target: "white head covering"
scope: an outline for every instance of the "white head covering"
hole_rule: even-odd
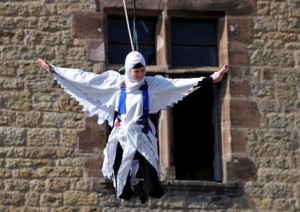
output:
[[[130,70],[132,68],[137,64],[140,63],[144,66],[146,66],[145,61],[145,60],[142,54],[136,51],[132,51],[126,56],[125,65],[125,78],[126,90],[127,92],[131,92],[136,89],[139,89],[142,84],[143,84],[144,80],[143,78],[143,80],[139,82],[135,80],[131,77]]]

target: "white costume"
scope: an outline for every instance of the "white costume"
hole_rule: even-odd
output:
[[[55,72],[54,77],[65,91],[78,101],[83,107],[83,111],[91,116],[98,115],[98,124],[102,124],[107,120],[109,125],[113,127],[104,152],[104,161],[102,171],[104,176],[113,180],[117,191],[117,196],[121,195],[128,175],[131,171],[134,179],[133,160],[136,150],[155,168],[159,176],[162,174],[160,170],[159,163],[156,134],[154,126],[149,119],[148,121],[151,129],[147,134],[142,132],[143,125],[137,124],[137,120],[143,115],[143,97],[142,92],[139,88],[145,81],[139,82],[132,79],[130,74],[130,70],[135,64],[140,63],[145,66],[145,62],[143,56],[137,52],[132,52],[126,57],[125,66],[125,76],[115,71],[107,71],[101,74],[97,74],[83,71],[78,69],[61,68],[51,65]],[[196,89],[196,84],[204,78],[202,77],[198,78],[178,79],[168,79],[161,76],[148,76],[143,78],[147,82],[148,88],[149,113],[156,113],[160,110],[172,105]],[[120,87],[124,81],[126,84],[126,113],[122,115],[122,120],[120,126],[114,126],[114,117],[115,111],[118,111],[118,106],[120,95]],[[117,176],[114,177],[113,166],[116,155],[116,150],[118,142],[123,150],[122,162],[119,169]]]

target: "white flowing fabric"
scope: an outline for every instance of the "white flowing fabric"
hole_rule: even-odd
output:
[[[51,65],[55,72],[54,77],[65,91],[78,101],[83,107],[83,111],[91,116],[98,115],[98,123],[101,124],[105,121],[108,121],[109,125],[113,127],[106,146],[104,150],[104,160],[102,170],[104,176],[113,180],[118,196],[122,193],[128,174],[133,173],[132,166],[134,156],[137,150],[156,170],[160,177],[162,173],[160,170],[156,134],[154,126],[150,119],[148,120],[151,128],[147,134],[142,132],[143,126],[136,123],[139,118],[143,115],[143,98],[142,91],[138,89],[140,85],[130,84],[128,91],[127,88],[128,79],[117,72],[113,71],[107,71],[101,74],[96,74],[76,69],[61,68]],[[149,107],[149,113],[156,113],[160,110],[172,105],[196,89],[197,83],[204,77],[184,79],[168,79],[161,76],[150,76],[143,79],[148,83]],[[118,109],[121,83],[126,82],[126,114],[122,114],[122,118],[121,125],[117,127],[113,125],[114,114]],[[119,142],[123,150],[122,162],[119,169],[117,176],[114,176],[113,167],[116,155],[116,150]],[[143,63],[143,57],[139,58],[140,53],[136,52],[129,53],[135,57],[127,57],[131,62],[136,64],[136,60]],[[128,60],[125,63],[125,75],[133,66],[128,65]]]

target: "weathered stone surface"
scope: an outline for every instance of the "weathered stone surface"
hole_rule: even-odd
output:
[[[97,193],[93,192],[75,191],[67,191],[65,192],[64,193],[64,204],[69,205],[77,204],[78,205],[93,205],[97,204],[97,200],[98,198]]]
[[[257,106],[254,102],[245,101],[237,100],[233,100],[235,101],[231,101],[231,106],[233,113],[231,113],[231,117],[232,125],[237,127],[248,128],[256,128],[260,126],[260,115]]]
[[[30,191],[32,192],[27,192],[25,195],[25,205],[28,206],[39,206],[39,202],[40,194],[38,192]]]
[[[102,24],[103,14],[101,13],[95,13],[86,11],[84,12],[74,12],[72,15],[72,24],[73,36],[77,38],[92,39],[96,39],[103,40],[103,33],[104,29]]]
[[[88,176],[93,177],[101,177],[103,176],[101,170],[103,161],[103,157],[102,155],[95,158],[89,158],[85,160],[84,165],[85,171],[87,172]]]
[[[48,206],[52,207],[61,206],[63,201],[63,194],[59,193],[43,193],[42,195],[41,193],[40,201],[40,205],[43,206]]]
[[[246,46],[246,44],[239,42],[230,42],[229,45],[229,49],[231,49],[231,51],[229,53],[229,62],[235,64],[235,65],[239,65],[243,66],[248,65],[249,60],[248,58],[248,54]]]
[[[5,181],[4,179],[5,190],[12,191],[27,191],[29,188],[29,180],[17,179],[6,179]]]
[[[234,40],[238,42],[249,43],[251,43],[252,42],[254,37],[253,28],[253,21],[251,17],[252,16],[244,17],[243,16],[239,17],[234,16],[232,17],[228,17],[227,22],[229,29],[230,37],[229,35],[230,41]]]
[[[51,179],[47,179],[45,185],[46,190],[51,191],[61,191],[68,190],[70,186],[70,183],[68,179],[62,178],[49,178]]]
[[[60,177],[58,178],[64,177],[68,178],[69,177],[82,177],[82,172],[81,168],[75,167],[43,167],[38,170],[39,177],[47,177],[51,178],[54,177]]]
[[[3,144],[3,145],[7,147],[12,146],[23,146],[25,145],[26,137],[26,133],[27,133],[26,129],[17,129],[13,130],[10,128],[4,127],[0,127],[0,132]]]
[[[107,127],[105,124],[99,125],[97,123],[97,117],[93,116],[95,117],[90,117],[86,119],[85,129],[78,132],[78,147],[80,152],[98,152],[105,147],[107,136],[108,138],[107,131]]]
[[[234,141],[234,145],[231,146],[231,150],[233,155],[246,155],[247,150],[246,146],[245,133],[243,131],[239,130],[231,130],[231,132],[232,140]]]
[[[257,167],[255,167],[255,164],[250,160],[248,158],[236,157],[227,164],[227,180],[230,181],[240,180],[255,181],[257,178]]]
[[[237,80],[232,80],[230,83],[230,88],[232,97],[248,97],[249,93],[249,88],[248,81],[244,80],[239,81]]]
[[[92,61],[106,62],[105,61],[105,44],[103,40],[104,39],[96,39],[92,40],[91,39],[87,40],[87,45],[86,43],[87,49],[87,58]]]
[[[18,191],[1,191],[0,194],[0,204],[3,205],[10,205],[14,206],[23,205],[24,201],[24,195]]]
[[[80,68],[84,70],[100,73],[106,70],[106,26],[107,13],[124,17],[123,2],[118,0],[62,0],[8,0],[0,2],[0,91],[0,212],[22,212],[129,211],[146,211],[150,208],[156,211],[226,211],[230,212],[275,211],[300,211],[300,190],[299,179],[300,159],[299,155],[300,121],[299,81],[300,77],[299,42],[299,0],[286,1],[282,0],[244,0],[240,1],[228,0],[215,1],[211,0],[170,0],[136,1],[137,15],[157,17],[163,13],[167,16],[165,29],[156,29],[168,31],[171,26],[169,21],[175,17],[219,17],[218,33],[223,35],[219,44],[220,64],[229,63],[229,70],[224,91],[225,95],[222,108],[226,120],[222,121],[222,141],[223,183],[196,185],[200,182],[193,182],[188,186],[175,185],[178,181],[163,182],[167,192],[162,200],[153,199],[146,205],[141,205],[138,199],[123,203],[117,198],[111,181],[104,183],[100,170],[103,160],[102,151],[106,143],[109,130],[106,125],[97,126],[96,118],[86,118],[77,102],[64,92],[50,75],[36,65],[37,57],[46,58],[52,63],[62,67]],[[227,181],[240,182],[237,192],[232,191]],[[167,33],[165,37],[155,39],[166,46],[171,44]],[[165,51],[167,58],[156,58],[165,64],[169,63],[168,58],[172,53],[167,47]],[[130,15],[132,15],[133,1],[126,1]]]
[[[210,1],[201,1],[201,3],[198,2],[193,0],[184,1],[174,0],[168,0],[167,3],[167,8],[170,10],[185,10],[216,11],[222,11],[226,12],[230,15],[241,14],[241,15],[245,15],[253,13],[255,9],[254,8],[254,2],[250,0],[251,1],[241,1],[237,2],[230,0],[220,1],[216,2]]]
[[[164,8],[164,1],[162,0],[154,0],[150,1],[136,1],[136,7],[138,10],[136,11],[142,10],[140,9],[153,10],[163,10]],[[123,2],[121,2],[117,0],[105,1],[107,0],[100,0],[100,5],[102,9],[103,10],[109,8],[114,8],[112,9],[118,8],[123,10]],[[126,2],[126,8],[131,9],[133,9],[133,2],[132,0]]]
[[[56,129],[44,129],[38,130],[34,129],[30,129],[28,132],[27,137],[28,146],[37,146],[35,147],[42,146],[58,146],[59,140],[59,131]]]

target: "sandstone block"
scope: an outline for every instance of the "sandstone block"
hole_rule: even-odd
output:
[[[36,147],[43,146],[52,146],[50,147],[58,146],[59,142],[59,130],[57,129],[41,129],[37,130],[36,128],[32,129],[29,129],[27,135],[27,140],[28,146]]]
[[[249,94],[249,88],[248,81],[246,80],[231,80],[230,85],[231,96],[234,97],[247,97]]]
[[[30,168],[23,168],[19,169],[13,170],[13,176],[16,178],[36,178],[40,176],[38,174],[34,169]]]
[[[90,60],[92,61],[105,62],[105,42],[104,44],[103,40],[95,39],[92,40],[90,39],[86,41],[87,50],[87,54],[86,57]]]
[[[38,94],[34,94],[32,98],[32,106],[35,110],[40,111],[58,111],[58,108],[57,97],[52,95]],[[49,85],[50,83],[48,82],[47,84]],[[48,90],[48,89],[49,88],[45,89]]]
[[[97,200],[98,196],[97,193],[93,192],[75,191],[68,191],[64,192],[64,204],[67,205],[74,205],[72,204],[81,205],[93,205],[97,204]]]
[[[71,179],[70,182],[70,190],[87,191],[91,190],[90,189],[90,186],[91,182],[89,178],[85,178],[81,179]]]
[[[243,131],[239,130],[231,130],[232,141],[235,141],[230,144],[234,143],[235,144],[231,146],[231,150],[233,155],[236,154],[241,155],[245,155],[246,153],[246,144],[245,135]]]
[[[47,147],[30,147],[26,148],[25,156],[23,157],[34,159],[41,159],[48,158],[46,159],[53,158],[57,158],[57,153],[58,149],[57,148]]]
[[[98,156],[94,158],[87,158],[84,163],[84,169],[88,176],[93,177],[101,177],[102,175],[101,169],[102,167],[103,160],[103,156]]]
[[[67,147],[72,148],[76,147],[77,141],[77,130],[71,129],[63,129],[59,130],[61,131],[60,136],[61,134],[60,140],[60,144],[58,144],[62,147]]]
[[[65,206],[63,207],[52,208],[51,211],[52,212],[77,212],[78,210],[78,208],[77,207],[67,206]]]
[[[0,194],[0,204],[3,205],[7,205],[16,206],[23,205],[24,203],[24,195],[18,191],[1,191]]]
[[[43,193],[42,195],[41,193],[40,200],[40,205],[43,206],[50,207],[54,207],[61,206],[63,202],[63,197],[62,199],[63,195],[60,193]]]
[[[12,177],[12,171],[9,169],[0,168],[0,177],[3,178],[8,178]]]
[[[81,168],[77,167],[45,167],[38,169],[39,176],[42,177],[47,177],[51,178],[56,177],[60,178],[63,177],[80,177],[82,176],[82,172]]]
[[[98,152],[102,149],[104,149],[106,142],[107,138],[107,134],[108,128],[107,130],[107,125],[104,124],[100,125],[97,124],[97,117],[93,116],[95,117],[90,117],[86,118],[86,120],[85,129],[78,132],[78,147],[81,153],[82,152]]]
[[[253,198],[253,204],[257,207],[262,209],[263,210],[271,210],[272,208],[273,203],[273,199],[269,198],[262,198],[264,199],[258,198]]]
[[[245,66],[248,65],[249,60],[248,57],[248,53],[247,49],[246,44],[240,42],[236,42],[236,41],[234,42],[230,42],[229,45],[229,62],[234,64],[237,65]]]
[[[22,127],[39,127],[41,123],[41,113],[36,111],[32,112],[19,112],[17,113],[16,122],[17,126]]]
[[[5,91],[7,92],[4,91],[0,92],[0,107],[2,108],[6,108],[13,109],[21,111],[27,111],[31,109],[32,108],[32,104],[31,100],[30,93],[29,93],[25,91],[21,92]]]
[[[270,12],[270,6],[269,8],[270,2],[268,1],[264,1],[266,2],[257,2],[257,7],[256,11],[257,9],[257,14],[259,15],[263,15],[268,16]]]
[[[68,189],[70,185],[70,183],[68,179],[62,178],[49,178],[51,179],[47,179],[46,182],[45,186],[46,190],[51,191],[63,191]]]
[[[25,84],[23,80],[16,78],[0,78],[0,89],[3,90],[23,90]]]
[[[227,19],[229,30],[230,35],[229,37],[230,41],[235,41],[243,43],[251,43],[253,40],[254,35],[253,34],[253,21],[251,16],[245,16],[247,17],[241,16],[234,16],[230,17],[230,15]]]
[[[161,0],[153,0],[151,1],[136,1],[136,7],[138,10],[138,11],[142,9],[153,10],[163,10],[164,8],[164,2]],[[119,8],[123,9],[123,3],[117,0],[112,0],[108,1],[104,0],[101,0],[100,7],[101,5],[102,10],[106,8]],[[132,9],[133,7],[133,1],[128,1],[126,6],[128,9]]]
[[[57,149],[57,157],[60,158],[74,157],[78,157],[78,153],[77,150],[76,152],[74,148],[61,148]]]
[[[30,181],[30,190],[33,191],[40,191],[38,192],[42,191],[45,191],[45,180],[33,179]]]
[[[103,14],[101,13],[97,13],[86,11],[84,12],[74,12],[72,15],[72,30],[73,36],[77,38],[92,39],[98,39],[103,40]]]
[[[83,158],[79,157],[77,158],[70,158],[60,159],[56,160],[55,164],[57,165],[55,166],[82,166],[83,164]]]
[[[231,121],[233,126],[235,126],[245,128],[258,128],[260,125],[260,116],[256,103],[252,102],[237,100],[232,100],[231,103],[231,110],[235,112],[231,112]]]
[[[5,190],[16,191],[27,191],[29,188],[29,180],[19,179],[6,179],[4,180]]]
[[[234,16],[235,15],[250,15],[254,13],[255,11],[255,2],[251,0],[245,0],[239,1],[237,2],[233,0],[229,0],[214,2],[207,0],[203,1],[185,0],[187,1],[173,0],[168,0],[167,2],[167,6],[166,6],[168,10],[188,10],[209,11],[223,11],[230,15]]]
[[[26,129],[21,129],[23,128],[16,129],[4,127],[0,127],[0,133],[3,140],[3,144],[7,147],[12,146],[20,146],[25,145],[26,139]]]
[[[292,186],[294,185],[283,183],[269,183],[264,186],[264,191],[265,197],[270,198],[292,198],[293,196],[293,191]]]
[[[28,206],[39,206],[40,193],[39,195],[39,193],[34,191],[29,191],[31,192],[27,192],[25,195],[25,205]]]

